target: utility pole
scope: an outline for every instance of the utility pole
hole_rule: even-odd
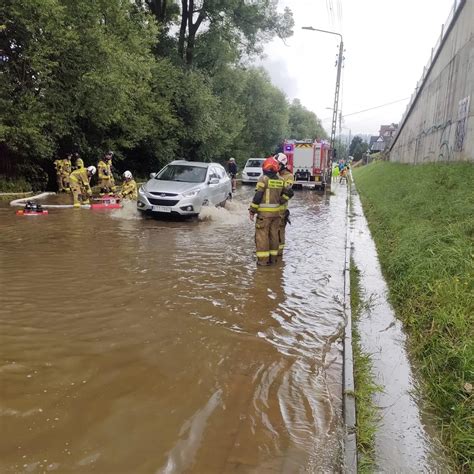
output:
[[[338,55],[337,66],[337,71],[335,92],[334,99],[333,113],[332,122],[330,143],[334,159],[335,147],[335,141],[337,126],[337,119],[339,99],[339,95],[341,76],[341,70],[342,68],[344,47],[342,35],[338,33],[326,30],[318,29],[310,26],[308,27],[302,27],[302,29],[313,31],[317,31],[330,34],[336,35],[340,37],[339,51]]]
[[[333,159],[335,155],[335,147],[334,149],[335,142],[337,123],[337,115],[339,99],[340,81],[341,77],[341,73],[343,58],[343,42],[342,37],[343,36],[339,35],[341,39],[339,47],[339,51],[337,63],[337,71],[335,92],[333,113],[331,135],[330,142],[333,153]],[[342,114],[342,110],[340,116],[340,118]]]

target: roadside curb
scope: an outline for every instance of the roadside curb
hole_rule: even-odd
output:
[[[350,264],[351,254],[350,231],[350,196],[352,184],[348,184],[347,189],[346,212],[346,232],[345,251],[344,274],[344,304],[345,326],[343,346],[343,406],[344,426],[345,430],[344,437],[344,457],[343,472],[348,473],[357,473],[356,421],[355,394],[353,366],[352,333],[352,315],[350,299]]]

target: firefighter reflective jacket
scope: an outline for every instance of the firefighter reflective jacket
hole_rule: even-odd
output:
[[[62,161],[62,167],[61,171],[65,174],[69,175],[71,172],[72,167],[71,162],[68,158],[64,158]]]
[[[59,160],[59,159],[54,161],[54,164],[56,172],[59,173],[62,171],[63,165],[63,160]]]
[[[135,181],[136,180],[131,179],[131,180],[123,182],[121,192],[121,196],[125,199],[129,199],[136,200],[138,196],[137,193],[137,185]]]
[[[278,215],[282,201],[282,196],[284,183],[283,180],[279,179],[278,175],[274,174],[275,175],[264,175],[259,178],[256,187],[256,191],[252,202],[250,205],[249,211],[253,213],[258,213],[261,217]]]
[[[283,203],[280,210],[284,211],[288,208],[288,200],[293,196],[293,192],[292,187],[294,183],[294,177],[292,173],[287,169],[285,168],[278,173],[283,182],[283,190],[282,197]]]
[[[97,165],[98,171],[98,179],[101,180],[109,180],[110,178],[110,168],[108,164],[103,160],[100,160]]]
[[[71,186],[72,185],[77,184],[82,188],[87,191],[90,192],[91,190],[89,182],[88,172],[86,168],[79,168],[73,171],[72,171],[70,175],[69,174]]]

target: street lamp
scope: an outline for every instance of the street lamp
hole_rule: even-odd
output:
[[[337,124],[337,119],[339,96],[340,82],[343,57],[343,39],[342,35],[336,32],[315,28],[309,26],[301,28],[305,30],[316,31],[336,35],[340,37],[339,54],[338,53],[337,72],[335,92],[333,112],[331,134],[330,142],[334,158],[334,149],[336,132]]]

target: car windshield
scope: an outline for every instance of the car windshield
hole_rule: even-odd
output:
[[[253,159],[251,159],[247,161],[246,167],[253,167],[257,168],[262,166],[263,160]]]
[[[207,172],[207,168],[188,165],[168,165],[154,178],[158,180],[169,181],[182,182],[199,183],[204,182],[206,177]]]

